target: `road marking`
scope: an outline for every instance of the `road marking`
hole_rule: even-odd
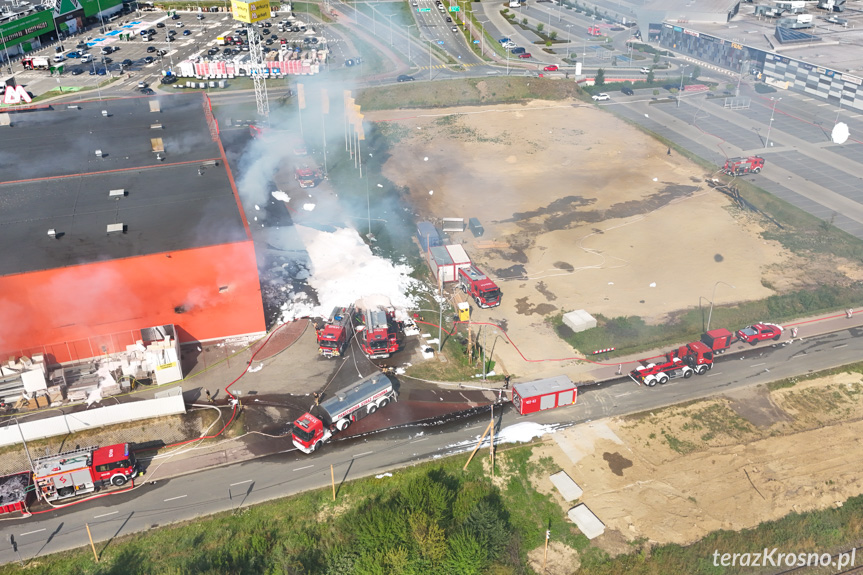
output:
[[[293,451],[297,451],[299,449],[295,448],[290,448],[292,449],[284,450],[277,453],[285,453]]]
[[[824,103],[822,104],[818,104],[818,108],[819,107],[830,105],[833,105],[830,103]]]
[[[428,437],[424,437],[410,442],[411,443],[415,443],[423,441],[427,439],[428,439]]]
[[[756,367],[767,364],[765,363],[767,362],[763,362],[761,363],[752,365],[749,367]]]
[[[847,347],[848,344],[840,344],[842,345],[837,345],[833,347],[833,349],[837,349],[845,347]]]
[[[310,465],[306,466],[294,469],[291,471],[295,471],[294,472],[314,467],[314,465]]]
[[[112,512],[95,516],[93,517],[96,518],[100,518],[108,516],[119,513],[119,511],[115,511],[113,512]]]
[[[374,453],[373,451],[368,451],[370,452],[365,452],[360,454],[354,455],[353,458],[356,458]]]
[[[254,480],[247,480],[243,481],[230,484],[229,486],[235,486],[243,484],[252,482]]]
[[[175,497],[166,499],[163,501],[167,502],[183,498],[187,497],[187,495],[182,495]]]
[[[722,374],[722,372],[715,372],[717,373],[713,373],[707,374],[707,377],[712,377],[717,376]]]
[[[34,534],[39,532],[46,531],[46,528],[42,528],[44,529],[41,529],[25,533],[22,533],[21,536],[24,536]]]

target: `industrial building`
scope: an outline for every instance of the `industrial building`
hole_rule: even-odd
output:
[[[63,363],[123,351],[142,338],[142,332],[158,326],[173,326],[180,343],[264,333],[265,323],[253,243],[206,95],[198,93],[156,98],[137,97],[32,108],[0,113],[0,282],[0,358],[43,355],[49,363]]]

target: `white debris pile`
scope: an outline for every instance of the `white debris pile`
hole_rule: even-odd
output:
[[[315,306],[305,294],[290,294],[289,301],[282,305],[282,321],[289,321],[301,317],[325,317],[335,307],[354,303],[360,299],[370,301],[379,298],[396,309],[396,319],[406,319],[405,310],[417,307],[418,303],[407,294],[420,288],[419,282],[409,276],[412,270],[407,264],[395,264],[385,258],[374,255],[356,230],[349,228],[328,232],[297,225],[296,230],[302,240],[309,258],[308,284],[317,294],[319,304]]]
[[[282,201],[286,203],[289,203],[291,199],[285,192],[279,190],[271,193],[272,197],[277,200]]]

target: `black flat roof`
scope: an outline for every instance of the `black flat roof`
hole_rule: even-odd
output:
[[[86,263],[243,241],[248,237],[220,149],[210,133],[201,93],[158,97],[161,112],[150,112],[150,98],[134,98],[77,104],[81,109],[71,109],[64,105],[45,110],[10,113],[11,127],[0,127],[0,249],[0,276]],[[160,161],[152,149],[151,138],[163,138],[164,152]],[[107,233],[108,225],[123,224],[124,232]],[[102,157],[96,156],[95,149],[102,149]],[[47,233],[52,228],[60,239]],[[155,123],[162,124],[160,129],[150,128]]]

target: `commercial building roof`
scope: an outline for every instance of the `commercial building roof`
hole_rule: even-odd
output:
[[[222,152],[210,132],[202,94],[187,94],[159,98],[159,111],[151,112],[151,98],[134,98],[77,104],[78,108],[58,107],[36,111],[10,113],[11,127],[0,128],[0,246],[0,276],[114,259],[187,249],[247,240],[249,236],[235,196]]]

